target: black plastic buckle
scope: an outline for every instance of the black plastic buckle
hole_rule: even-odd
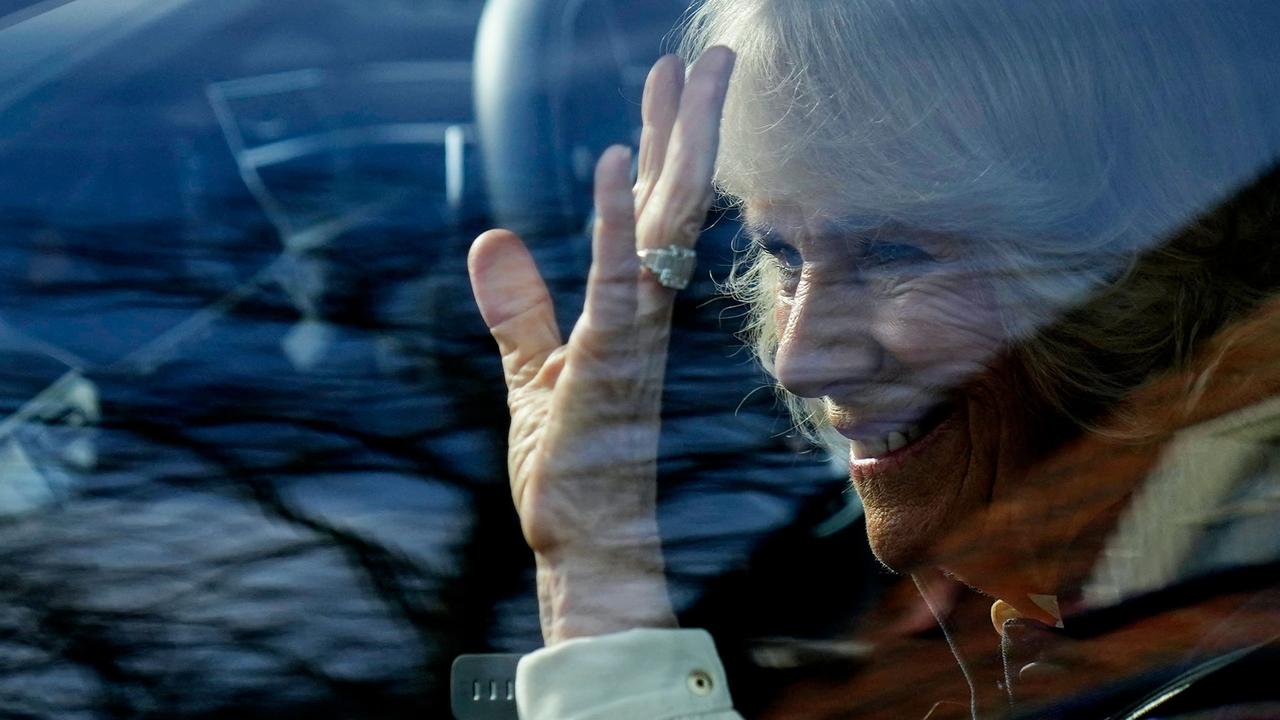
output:
[[[516,669],[521,654],[468,654],[457,657],[452,665],[451,678],[451,707],[455,720],[519,720],[515,697],[515,685]]]

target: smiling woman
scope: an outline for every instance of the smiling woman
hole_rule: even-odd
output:
[[[910,2],[879,9],[872,3],[711,2],[691,21],[685,53],[720,42],[743,51],[725,110],[717,182],[741,201],[760,250],[730,286],[755,311],[754,342],[764,364],[777,378],[799,421],[843,455],[845,438],[852,444],[852,478],[865,504],[873,547],[890,566],[905,567],[963,515],[953,504],[984,505],[1003,483],[1017,483],[1029,464],[1082,428],[1153,371],[1186,362],[1189,350],[1263,295],[1276,278],[1258,274],[1257,252],[1231,252],[1207,238],[1160,245],[1158,241],[1273,163],[1278,140],[1258,124],[1276,109],[1245,74],[1251,63],[1264,64],[1264,51],[1200,5],[1172,14],[1107,5],[1084,9],[1065,3],[1034,10],[992,1],[976,7]],[[1241,116],[1229,126],[1258,130],[1246,137],[1224,132],[1209,107],[1239,107]],[[1139,20],[1152,34],[1133,38],[1124,29]],[[1161,55],[1186,42],[1199,52]]]
[[[872,547],[883,561],[895,567],[907,567],[956,519],[955,504],[980,502],[989,492],[990,462],[998,459],[1000,435],[1007,431],[995,418],[1020,419],[1014,411],[1031,412],[1013,376],[1006,372],[992,388],[959,388],[981,375],[1007,341],[990,273],[978,272],[966,263],[962,243],[946,236],[897,226],[850,233],[847,223],[808,219],[813,214],[747,200],[747,216],[772,229],[758,244],[765,251],[764,266],[751,281],[773,289],[759,298],[761,321],[770,335],[764,358],[783,389],[800,402],[813,403],[798,420],[836,432],[849,444],[851,476],[866,509]]]
[[[1266,3],[1184,3],[1176,10],[1120,3],[779,0],[707,0],[689,19],[684,50],[695,62],[684,85],[669,58],[655,67],[646,90],[638,182],[625,189],[623,152],[607,153],[597,172],[595,250],[585,313],[567,343],[561,344],[540,279],[517,238],[497,231],[477,240],[470,265],[477,299],[505,357],[513,417],[510,471],[527,538],[539,561],[544,632],[548,643],[671,622],[654,513],[653,464],[670,295],[633,261],[632,251],[690,242],[688,229],[705,211],[712,181],[741,206],[752,241],[728,287],[752,312],[751,341],[803,427],[849,459],[850,477],[865,507],[868,540],[883,564],[918,577],[966,671],[974,715],[1051,712],[1054,716],[1131,717],[1242,705],[1258,699],[1248,679],[1280,630],[1275,612],[1239,614],[1276,596],[1271,579],[1232,589],[1228,600],[1209,591],[1225,571],[1280,560],[1280,546],[1238,508],[1251,507],[1274,523],[1277,474],[1276,356],[1260,345],[1277,336],[1273,295],[1280,289],[1277,47],[1280,11]],[[621,706],[644,718],[674,706],[690,716],[733,717],[721,681],[705,680],[684,700],[673,677],[719,667],[703,635],[667,631],[624,634],[562,644],[526,659],[517,691],[528,717],[595,716]],[[992,598],[1002,657],[973,660],[973,635],[948,619],[953,578]],[[577,674],[603,665],[636,678],[602,697],[576,688]],[[840,716],[901,717],[881,685]],[[1036,686],[1032,678],[1065,657],[1066,679]],[[1120,555],[1145,568],[1141,584],[1113,570]],[[907,680],[914,669],[910,654],[887,671]],[[1205,453],[1243,457],[1211,471]],[[1231,438],[1229,444],[1188,450],[1206,436]],[[1231,634],[1213,630],[1233,617],[1247,619]],[[1098,671],[1119,650],[1129,664]]]

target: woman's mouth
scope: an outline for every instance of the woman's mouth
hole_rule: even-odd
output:
[[[885,431],[884,427],[887,423],[860,423],[849,426],[835,425],[836,431],[850,440],[853,459],[858,460],[877,460],[900,454],[913,448],[932,436],[935,432],[955,411],[955,405],[950,402],[944,402],[936,405],[923,415],[918,421],[900,424],[897,429]]]

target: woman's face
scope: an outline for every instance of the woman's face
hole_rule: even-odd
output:
[[[775,317],[779,334],[775,373],[780,383],[795,396],[821,399],[831,426],[851,441],[850,476],[864,503],[871,546],[883,563],[902,570],[910,566],[959,519],[972,515],[1012,482],[1029,459],[1031,414],[1004,350],[1009,345],[993,275],[971,247],[948,236],[888,225],[869,232],[830,214],[785,205],[749,201],[746,218],[756,242],[776,260],[780,277]]]

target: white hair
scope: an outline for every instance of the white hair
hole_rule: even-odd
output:
[[[681,52],[690,59],[712,45],[728,45],[739,54],[722,125],[716,184],[728,195],[839,209],[842,214],[866,219],[869,227],[893,223],[952,234],[980,244],[990,266],[977,269],[998,274],[1011,337],[1030,337],[1103,288],[1131,275],[1141,254],[1257,176],[1280,154],[1280,14],[1272,0],[1113,3],[1077,0],[706,0],[688,16]],[[735,273],[730,286],[753,307],[752,339],[767,369],[779,340],[771,310],[777,278],[771,263],[750,257]],[[1078,366],[1076,354],[1096,340],[1078,329],[1068,340],[1030,351],[1040,362],[1031,368],[1051,396],[1071,384],[1114,395],[1106,377]],[[816,406],[791,399],[802,423],[822,433]],[[1129,351],[1154,357],[1148,332],[1138,332]],[[1130,312],[1156,305],[1155,298],[1126,298]],[[1069,357],[1047,357],[1071,345]]]

